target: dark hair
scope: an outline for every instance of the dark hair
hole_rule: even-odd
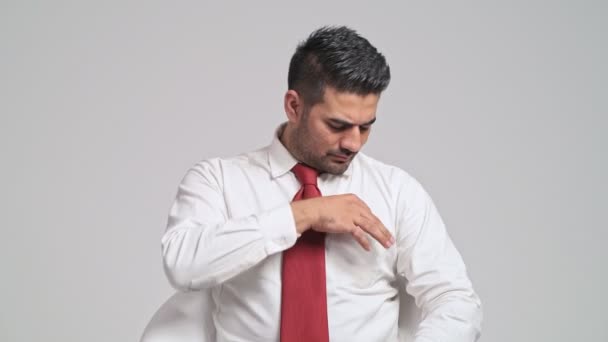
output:
[[[333,27],[326,26],[316,30],[304,41],[298,45],[289,65],[288,82],[289,89],[296,90],[304,99],[305,105],[309,107],[322,101],[325,87],[330,86],[341,92],[349,92],[361,95],[374,94],[380,94],[388,85],[390,81],[390,70],[384,56],[366,39],[353,30],[345,26]]]

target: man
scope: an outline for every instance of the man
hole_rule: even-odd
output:
[[[418,182],[403,170],[382,163],[360,152],[371,132],[380,95],[390,81],[390,72],[384,57],[364,38],[347,27],[324,27],[312,33],[297,49],[290,63],[284,106],[288,121],[278,128],[270,146],[232,158],[204,160],[190,169],[180,184],[162,243],[165,270],[170,282],[180,290],[205,290],[210,292],[214,307],[210,313],[217,341],[398,341],[399,296],[408,291],[422,311],[422,318],[415,333],[415,341],[476,341],[480,334],[481,306],[468,278],[461,257],[455,248],[431,199]],[[399,276],[407,278],[407,288],[397,288]]]

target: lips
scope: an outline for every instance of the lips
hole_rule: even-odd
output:
[[[351,158],[350,157],[345,155],[331,154],[332,157],[341,161],[347,161]]]

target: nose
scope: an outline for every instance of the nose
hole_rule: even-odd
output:
[[[355,126],[350,129],[344,132],[344,134],[340,142],[340,147],[345,150],[348,150],[355,153],[359,151],[361,147],[362,143],[362,139],[360,131],[358,126]]]

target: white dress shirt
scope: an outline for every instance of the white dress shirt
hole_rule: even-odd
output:
[[[179,186],[175,201],[170,211],[167,231],[161,240],[165,271],[172,285],[180,290],[208,290],[215,305],[211,313],[217,341],[279,341],[281,289],[281,270],[282,252],[294,245],[298,237],[290,203],[301,185],[290,170],[297,162],[275,135],[271,145],[256,151],[229,158],[218,158],[201,161],[188,171]],[[326,238],[326,265],[328,318],[330,342],[380,341],[398,341],[399,295],[404,289],[413,297],[422,314],[422,320],[413,334],[415,342],[475,342],[480,335],[481,304],[467,276],[465,266],[447,233],[443,222],[430,197],[414,178],[399,168],[384,164],[360,152],[343,175],[321,174],[317,185],[324,196],[349,193],[355,194],[364,201],[395,237],[396,243],[387,250],[371,237],[372,251],[366,252],[350,234],[328,234]],[[399,289],[397,276],[406,277],[408,286]]]

